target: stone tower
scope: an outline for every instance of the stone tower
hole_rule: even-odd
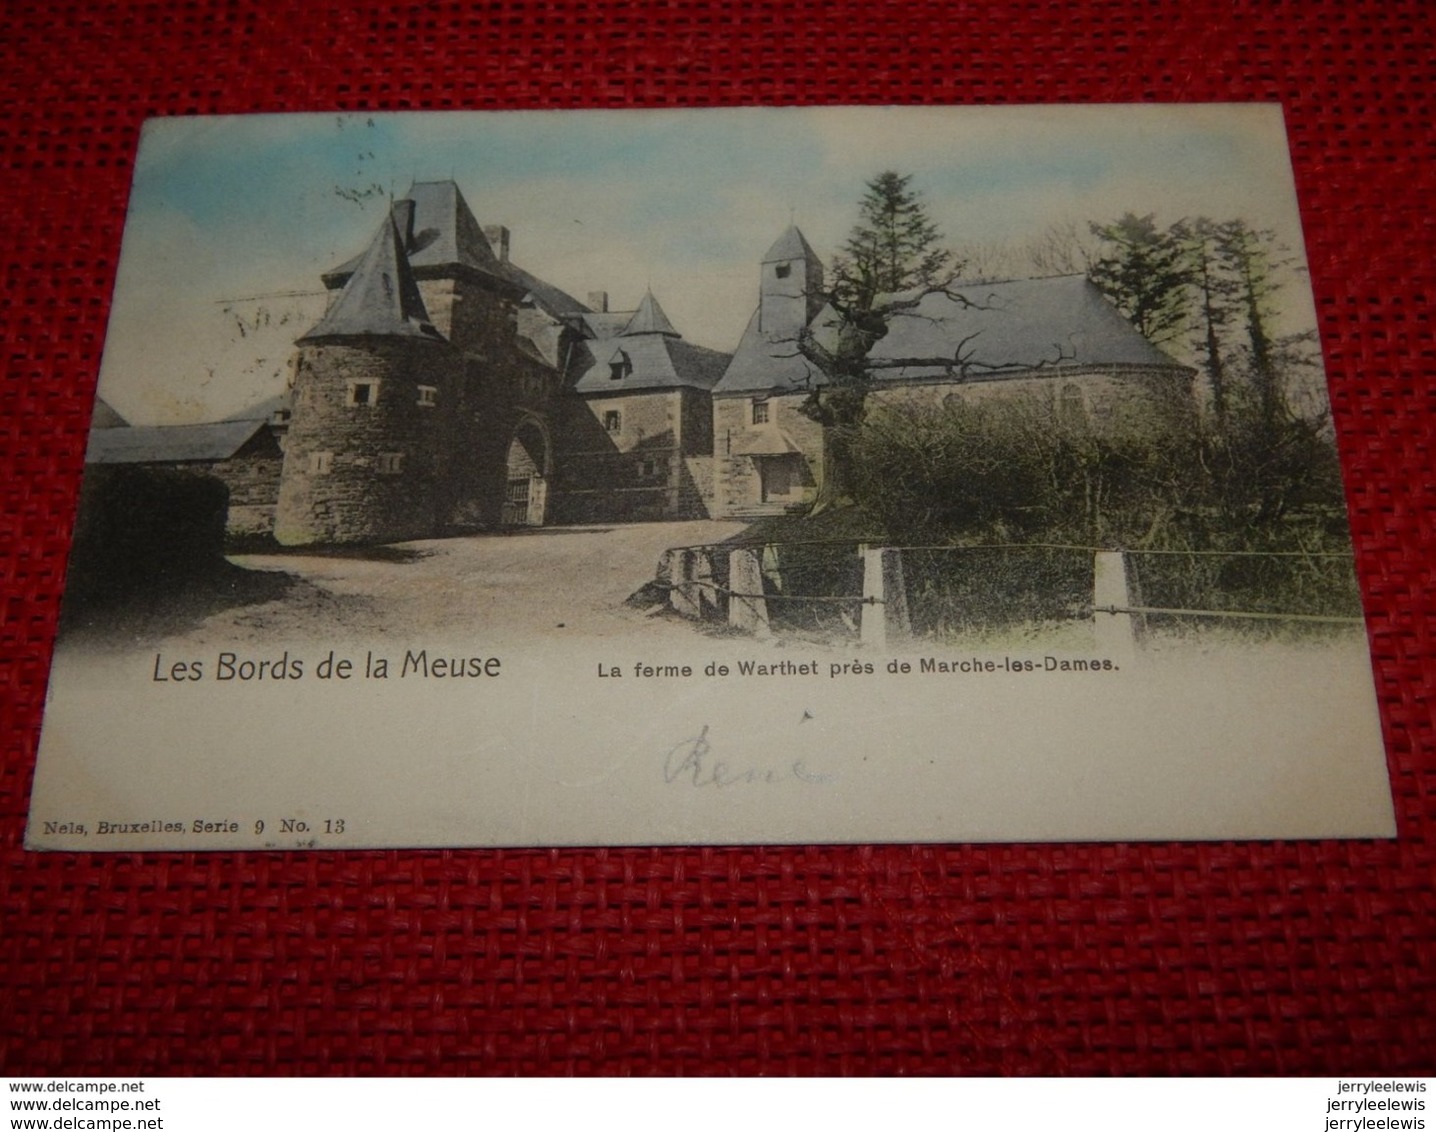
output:
[[[823,305],[822,290],[824,277],[822,264],[797,227],[791,225],[768,250],[761,264],[760,300],[758,330],[769,341],[793,339],[816,315]]]
[[[452,444],[451,415],[461,371],[460,355],[431,322],[405,249],[404,233],[412,226],[413,202],[399,200],[381,223],[372,241],[320,322],[297,341],[292,407],[276,515],[275,538],[284,545],[387,542],[434,535],[441,528],[449,507],[448,466]]]

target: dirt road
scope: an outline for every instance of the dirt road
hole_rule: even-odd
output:
[[[230,604],[212,599],[183,618],[184,596],[172,599],[168,626],[153,625],[163,639],[200,644],[234,644],[252,641],[323,639],[395,639],[479,633],[488,641],[597,638],[640,630],[646,634],[693,634],[688,625],[664,625],[623,603],[653,576],[661,553],[671,547],[721,541],[743,530],[742,522],[692,521],[591,527],[545,528],[519,533],[414,542],[339,555],[291,553],[235,556],[230,561],[250,574],[237,577],[236,595],[248,595]]]

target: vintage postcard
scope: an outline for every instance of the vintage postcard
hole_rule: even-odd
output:
[[[152,120],[139,150],[40,749],[27,846],[80,850],[1393,836],[1392,804],[1283,122],[1273,105],[295,115]]]

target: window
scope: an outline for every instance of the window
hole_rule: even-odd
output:
[[[661,476],[666,473],[667,468],[666,461],[653,457],[640,459],[638,466],[638,474],[641,479],[652,479]]]
[[[609,362],[610,372],[610,380],[617,381],[621,380],[632,372],[632,365],[631,360],[625,351],[618,350]]]
[[[769,406],[767,401],[754,399],[751,404],[751,423],[755,425],[766,424],[769,420]]]
[[[347,384],[346,404],[350,406],[372,406],[377,402],[379,381],[368,381],[350,380]]]
[[[616,433],[621,431],[622,424],[620,411],[616,410],[606,410],[603,415],[603,424],[606,431],[610,433]]]
[[[380,453],[377,460],[377,469],[380,474],[387,475],[396,475],[402,472],[403,453],[390,453]]]
[[[418,385],[418,396],[417,405],[424,407],[434,407],[437,403],[437,387],[426,385]]]
[[[775,266],[775,276],[780,279],[785,279],[790,277],[792,265],[789,263],[783,263]]]
[[[321,451],[311,453],[309,457],[309,470],[311,474],[328,474],[332,471],[333,461],[333,452]]]

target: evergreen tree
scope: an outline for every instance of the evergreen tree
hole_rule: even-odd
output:
[[[1103,291],[1141,334],[1158,347],[1178,337],[1187,326],[1187,289],[1192,277],[1182,243],[1172,232],[1159,229],[1152,214],[1140,216],[1130,213],[1107,225],[1091,224],[1091,230],[1108,248],[1092,265],[1088,273],[1090,280]]]
[[[844,255],[834,262],[832,287],[823,297],[836,315],[835,332],[826,345],[807,327],[800,334],[796,349],[821,373],[823,381],[813,389],[803,409],[809,417],[824,426],[825,474],[813,509],[820,510],[844,495],[848,487],[851,441],[855,430],[861,426],[872,381],[867,360],[874,345],[886,335],[891,319],[916,307],[924,295],[944,288],[958,269],[918,194],[911,187],[911,176],[887,170],[868,182],[859,209],[859,217],[844,246]]]
[[[1237,288],[1228,271],[1221,250],[1224,227],[1204,217],[1180,222],[1172,228],[1173,237],[1184,246],[1189,266],[1189,275],[1198,308],[1195,317],[1196,338],[1193,344],[1202,360],[1211,392],[1213,414],[1219,430],[1224,428],[1228,417],[1229,402],[1227,348],[1223,340],[1234,313]]]
[[[1279,287],[1278,273],[1288,262],[1272,231],[1254,228],[1244,220],[1233,220],[1216,228],[1216,252],[1231,281],[1230,285],[1240,310],[1244,328],[1250,369],[1249,377],[1260,423],[1267,431],[1276,428],[1289,410],[1270,329],[1272,297]]]
[[[941,232],[928,215],[920,197],[911,188],[912,176],[886,170],[867,184],[859,209],[859,221],[853,228],[834,267],[836,297],[846,308],[873,310],[881,297],[945,282],[952,255],[941,246]]]

